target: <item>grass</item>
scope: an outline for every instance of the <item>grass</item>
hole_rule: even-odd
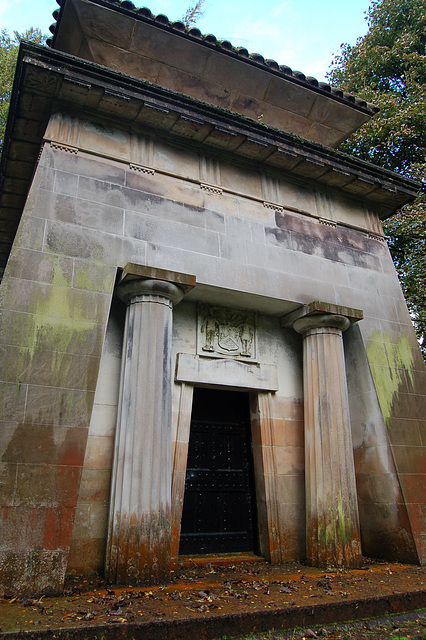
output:
[[[314,637],[323,640],[421,640],[426,640],[426,609],[406,614],[400,614],[379,619],[372,619],[349,623],[316,627],[277,631],[272,630],[261,634],[255,633],[232,639],[236,640],[309,640]],[[230,636],[226,636],[220,640],[230,640]]]

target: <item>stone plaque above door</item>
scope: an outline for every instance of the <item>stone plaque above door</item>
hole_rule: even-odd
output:
[[[201,356],[224,358],[235,358],[243,361],[256,362],[257,354],[256,314],[252,312],[203,304],[198,307],[197,338],[197,354]]]

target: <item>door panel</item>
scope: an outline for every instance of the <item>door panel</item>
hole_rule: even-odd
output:
[[[181,532],[180,554],[192,554],[246,551],[255,551],[255,506],[248,398],[247,394],[237,392],[202,389],[195,389],[190,436]]]

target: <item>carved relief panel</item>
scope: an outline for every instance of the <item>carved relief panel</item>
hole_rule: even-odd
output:
[[[208,305],[200,305],[198,309],[197,344],[197,353],[202,356],[234,358],[252,362],[257,358],[256,313]]]

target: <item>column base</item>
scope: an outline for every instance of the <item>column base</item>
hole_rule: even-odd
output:
[[[147,515],[136,523],[130,518],[122,518],[119,524],[115,528],[111,541],[109,566],[105,576],[107,580],[119,585],[146,586],[168,582],[170,578],[171,565],[170,548],[170,513],[155,512]]]
[[[345,568],[355,568],[361,566],[362,562],[362,551],[358,528],[354,532],[347,517],[346,522],[342,512],[337,506],[336,511],[336,518],[331,521],[328,517],[318,518],[312,518],[310,522],[311,532],[307,532],[307,561],[313,566],[324,568],[332,567]],[[331,506],[329,510],[334,510]]]

